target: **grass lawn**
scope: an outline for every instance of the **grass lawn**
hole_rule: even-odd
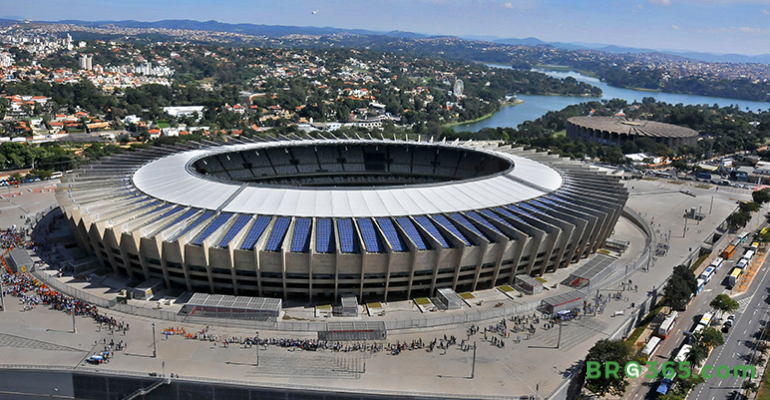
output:
[[[460,293],[459,296],[466,300],[470,300],[475,298],[476,296],[469,292],[463,292],[465,293]]]
[[[756,400],[770,400],[770,374],[765,374],[762,380],[762,381],[759,392],[757,395]]]
[[[509,285],[503,285],[498,287],[498,288],[504,292],[507,293],[515,291],[516,290]]]
[[[557,137],[562,136],[566,136],[566,130],[562,130],[554,133],[553,136]]]
[[[370,309],[375,308],[382,308],[382,306],[380,302],[374,302],[370,303],[367,303],[367,305]]]
[[[319,305],[315,307],[319,310],[329,311],[332,311],[332,306],[330,305]]]
[[[430,300],[428,298],[422,297],[423,298],[418,298],[414,299],[415,303],[422,306],[426,306],[431,304]]]
[[[547,281],[547,280],[541,277],[536,277],[535,279],[538,281],[542,283],[546,283]]]
[[[709,255],[708,254],[700,256],[691,266],[691,271],[695,272],[697,268],[707,259]]]
[[[158,122],[157,124],[159,129],[162,129],[167,128],[171,125],[167,122]]]

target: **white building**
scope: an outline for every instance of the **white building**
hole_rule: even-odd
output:
[[[198,120],[201,117],[205,106],[179,106],[177,107],[164,107],[163,109],[166,114],[170,116],[176,117],[185,116],[193,116],[196,112],[198,115]]]

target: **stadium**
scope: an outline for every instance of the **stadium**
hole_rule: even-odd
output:
[[[583,116],[568,118],[567,136],[573,139],[577,138],[594,141],[604,144],[619,145],[628,140],[632,141],[641,138],[647,138],[675,149],[682,145],[692,146],[697,142],[699,133],[692,129],[675,125],[651,121],[611,117]]]
[[[316,301],[355,295],[361,300],[395,300],[434,295],[438,288],[452,288],[460,293],[513,283],[515,275],[524,274],[536,277],[569,266],[601,248],[615,226],[628,195],[618,179],[574,161],[491,142],[435,142],[361,138],[293,138],[265,141],[239,139],[147,148],[98,160],[66,176],[57,191],[57,200],[82,248],[95,256],[102,267],[138,282],[153,280],[184,291]]]

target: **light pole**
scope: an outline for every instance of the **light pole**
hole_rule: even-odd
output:
[[[77,334],[76,322],[75,313],[75,309],[74,304],[71,308],[72,317],[73,329],[73,333],[76,334]]]
[[[0,307],[2,307],[2,309],[3,313],[5,311],[4,298],[4,291],[2,282],[2,278],[0,276]]]
[[[472,371],[470,379],[474,379],[475,375],[476,354],[476,350],[477,348],[476,343],[474,340],[473,349],[473,356],[472,367]]]
[[[259,331],[256,331],[256,366],[259,366],[259,349],[260,345],[259,340]]]
[[[157,352],[156,333],[156,325],[154,321],[152,324],[153,345],[153,358],[157,358]]]

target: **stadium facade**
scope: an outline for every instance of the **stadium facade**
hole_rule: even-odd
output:
[[[683,145],[693,146],[697,141],[700,133],[692,129],[675,125],[645,120],[634,120],[618,117],[581,116],[568,118],[567,133],[568,138],[579,138],[612,145],[619,145],[626,141],[632,141],[642,138],[647,138],[675,149]]]
[[[120,154],[91,163],[66,177],[57,191],[57,199],[83,249],[96,255],[102,266],[138,281],[159,278],[168,286],[198,292],[320,300],[336,299],[349,293],[363,300],[392,300],[434,295],[437,289],[447,287],[463,292],[512,283],[517,274],[539,276],[566,267],[600,248],[611,233],[628,197],[619,180],[577,162],[489,142],[435,142],[358,138],[313,139],[309,137],[257,142],[243,139],[152,148]]]

